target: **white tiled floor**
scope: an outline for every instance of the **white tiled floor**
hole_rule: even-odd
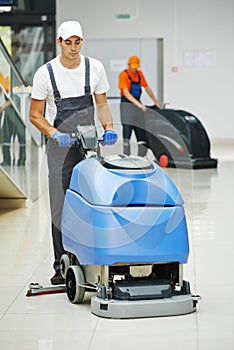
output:
[[[58,350],[69,349],[90,350],[141,349],[153,350],[157,349],[164,350],[174,349],[181,350],[234,350],[234,304],[232,300],[232,293],[234,286],[234,270],[233,257],[234,253],[233,208],[234,182],[234,146],[220,147],[216,146],[212,152],[219,160],[218,168],[192,171],[186,169],[180,173],[180,187],[185,199],[190,241],[190,253],[189,262],[184,269],[184,277],[191,282],[192,292],[200,294],[202,298],[198,305],[196,313],[174,317],[122,320],[111,320],[99,318],[90,313],[90,303],[91,293],[86,293],[84,304],[74,305],[69,302],[65,293],[26,298],[26,294],[29,282],[36,281],[47,285],[52,274],[52,255],[49,219],[42,198],[34,203],[30,208],[14,210],[0,210],[0,350]],[[169,176],[177,178],[175,170],[168,169]]]

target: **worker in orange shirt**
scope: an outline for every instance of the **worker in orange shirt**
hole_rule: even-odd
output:
[[[133,130],[135,133],[138,145],[138,155],[142,157],[146,155],[147,151],[147,147],[145,145],[144,120],[147,108],[140,100],[141,95],[143,86],[149,96],[157,107],[160,108],[160,104],[148,84],[146,80],[144,75],[140,69],[140,61],[139,57],[135,56],[131,56],[128,61],[128,68],[123,71],[119,74],[119,86],[121,98],[120,110],[122,126],[123,126],[123,138],[124,142],[123,149],[123,153],[130,156],[130,140]]]

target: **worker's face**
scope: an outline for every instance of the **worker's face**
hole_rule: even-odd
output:
[[[63,57],[69,59],[74,60],[78,58],[82,46],[83,40],[80,38],[76,36],[72,36],[65,40],[63,38],[61,42],[58,38],[57,41],[58,44],[61,48],[61,53]]]
[[[138,68],[132,68],[129,64],[129,69],[132,73],[136,73],[138,70]]]

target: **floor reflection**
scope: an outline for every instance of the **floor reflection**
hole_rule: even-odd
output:
[[[40,160],[42,155],[42,151],[39,146],[37,146],[33,140],[28,140],[26,144],[26,159],[24,164],[18,162],[18,157],[20,154],[20,145],[16,144],[14,150],[14,154],[15,158],[12,158],[11,165],[5,165],[4,163],[0,164],[7,173],[11,179],[33,202],[38,198],[39,194],[39,174]],[[0,156],[2,157],[2,151]],[[2,158],[0,159],[2,163]]]

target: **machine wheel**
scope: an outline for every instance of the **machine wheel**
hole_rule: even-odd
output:
[[[70,265],[70,260],[67,254],[63,254],[60,259],[60,269],[62,277],[65,278],[66,274],[66,272],[68,268]]]
[[[183,291],[185,295],[191,294],[190,288],[190,284],[189,281],[185,281],[184,279],[183,284]]]
[[[83,287],[79,284],[83,284],[85,281],[84,274],[81,267],[77,265],[73,265],[68,267],[66,274],[66,285],[67,295],[71,303],[82,303],[84,297],[85,291],[85,287]]]

